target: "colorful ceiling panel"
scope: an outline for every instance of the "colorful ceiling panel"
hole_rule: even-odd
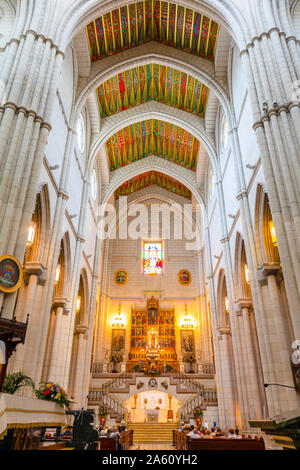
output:
[[[184,73],[171,68],[155,64],[151,64],[135,68],[119,74],[107,81],[97,88],[97,94],[101,117],[105,117],[152,100],[159,101],[166,104],[196,114],[204,118],[208,99],[209,89],[199,81]]]
[[[217,42],[219,25],[207,17],[190,9],[164,1],[156,0],[147,0],[130,4],[112,11],[98,18],[87,26],[86,30],[88,39],[91,57],[93,61],[109,56],[152,40],[160,42],[179,49],[213,61]]]
[[[155,171],[151,171],[146,173],[139,175],[128,181],[127,181],[115,191],[115,198],[117,199],[121,196],[127,196],[146,187],[153,185],[159,186],[173,193],[191,200],[192,195],[189,189],[187,189],[184,185],[172,178],[161,173]]]
[[[109,165],[111,171],[151,155],[155,155],[168,160],[192,170],[196,170],[197,161],[200,145],[198,140],[185,130],[175,125],[162,121],[151,119],[128,126],[115,134],[106,142],[106,146]]]

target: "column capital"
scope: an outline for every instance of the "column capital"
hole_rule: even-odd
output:
[[[270,275],[274,275],[276,276],[281,270],[281,266],[279,262],[274,262],[272,263],[263,263],[258,269],[258,271],[263,275],[261,276],[266,277]]]
[[[225,326],[220,326],[218,329],[221,335],[230,335],[231,333],[231,331],[230,326],[223,325]]]
[[[238,308],[242,310],[242,309],[247,308],[252,308],[253,305],[252,300],[251,298],[240,298],[242,299],[238,299],[237,302]]]
[[[83,324],[78,324],[77,326],[76,324],[74,331],[75,335],[84,334],[88,331],[88,326],[87,326]]]
[[[55,297],[53,302],[53,306],[54,308],[58,308],[60,307],[64,309],[65,310],[67,306],[68,302],[68,299],[65,297]]]

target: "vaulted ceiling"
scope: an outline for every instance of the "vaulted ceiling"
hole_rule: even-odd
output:
[[[109,80],[105,81],[101,86],[97,88],[97,96],[99,105],[100,115],[102,118],[152,100],[159,101],[163,103],[195,114],[204,118],[208,99],[209,89],[199,81],[188,75],[172,68],[154,64],[150,64],[143,66],[137,67],[119,74]]]
[[[177,195],[191,200],[192,195],[189,189],[179,182],[170,177],[158,172],[154,171],[150,171],[137,176],[129,180],[122,184],[115,192],[115,199],[117,199],[121,196],[127,196],[135,192],[143,189],[149,186],[153,185],[161,187]]]
[[[163,158],[185,167],[196,172],[197,161],[200,145],[199,141],[187,131],[175,125],[154,119],[149,119],[126,127],[112,136],[106,143],[107,156],[110,170],[114,170],[151,155]]]
[[[207,17],[188,8],[158,0],[146,0],[128,5],[114,10],[96,19],[86,27],[91,59],[95,61],[150,41],[158,41],[181,50],[206,58],[213,61],[218,37],[219,25]]]

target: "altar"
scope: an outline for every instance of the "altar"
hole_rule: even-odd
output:
[[[147,423],[157,423],[159,422],[159,418],[160,410],[147,410]]]

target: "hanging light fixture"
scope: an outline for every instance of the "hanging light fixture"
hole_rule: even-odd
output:
[[[194,328],[194,324],[193,320],[187,310],[187,306],[185,303],[185,315],[183,320],[181,324],[181,328],[186,329],[192,329]]]
[[[229,300],[227,296],[225,298],[225,309],[228,314],[229,312]]]
[[[59,282],[60,276],[60,268],[61,270],[59,263],[56,269],[55,278],[55,283],[57,284]]]
[[[28,229],[27,241],[26,245],[28,246],[26,247],[31,247],[33,243],[35,235],[36,226],[35,222],[32,221]]]
[[[277,248],[277,241],[276,232],[273,221],[272,219],[269,224],[271,237],[272,242],[273,246],[276,246]]]
[[[245,275],[246,283],[249,283],[250,281],[249,274],[249,270],[247,264],[245,264]]]
[[[124,328],[124,323],[121,314],[121,303],[119,303],[118,313],[115,316],[112,324],[112,328]]]

